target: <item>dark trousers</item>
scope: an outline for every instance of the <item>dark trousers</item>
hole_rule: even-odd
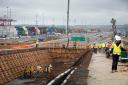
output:
[[[28,72],[24,72],[24,78],[27,79],[29,78],[29,73]]]
[[[97,48],[93,48],[95,54],[96,53],[97,55]]]
[[[99,52],[100,54],[101,52],[101,48],[98,48]]]
[[[113,59],[112,64],[112,70],[117,70],[117,67],[119,59],[119,55],[115,54],[112,55],[112,61]]]

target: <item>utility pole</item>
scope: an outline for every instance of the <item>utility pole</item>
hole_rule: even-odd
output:
[[[35,22],[36,26],[38,26],[38,15],[35,16],[36,20],[36,24]]]
[[[7,8],[7,12],[6,19],[7,17],[6,24],[7,29],[6,27],[7,31],[6,29],[7,32],[7,35],[9,35],[10,31],[10,27],[8,30],[9,22],[8,23],[9,19],[8,14],[8,9],[9,7],[7,5],[6,10]]]
[[[11,7],[9,10],[10,10],[9,18],[10,20],[8,20],[9,24],[9,32],[11,36]],[[13,34],[14,36],[14,33]]]
[[[45,24],[44,19],[44,14],[42,14],[42,26],[46,25]]]
[[[7,22],[7,26],[8,24],[8,7],[6,7],[7,9],[7,16],[6,14]]]
[[[11,7],[10,9],[10,20],[12,16],[11,13]],[[9,24],[10,24],[11,27],[11,20]]]
[[[69,12],[70,4],[70,0],[68,0],[68,4],[67,11],[67,28],[66,33],[68,36],[69,26]]]
[[[69,29],[69,14],[70,4],[70,0],[68,0],[68,4],[67,11],[67,26],[66,33],[68,38],[67,49],[69,45],[69,35],[68,37]]]

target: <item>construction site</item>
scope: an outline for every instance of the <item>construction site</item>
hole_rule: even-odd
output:
[[[70,0],[62,1],[55,0],[55,2],[42,0],[36,1],[32,0],[25,3],[21,1],[11,0],[9,1],[5,0],[5,1],[1,0],[0,5],[1,9],[0,10],[0,85],[128,85],[128,27],[127,20],[125,20],[124,15],[127,15],[128,12],[121,9],[123,11],[119,11],[118,10],[119,14],[110,6],[113,10],[113,14],[111,10],[106,8],[109,6],[105,5],[110,3],[110,1],[104,1],[104,2],[97,0],[99,2],[103,3],[106,7],[100,4],[100,11],[103,7],[105,9],[99,12],[99,14],[93,10],[99,10],[99,3],[94,2],[90,1],[85,2],[81,0],[76,1]],[[125,6],[123,2],[117,0],[118,5],[122,5]],[[83,12],[83,8],[87,10],[87,13]],[[44,9],[46,14],[41,14]],[[59,17],[55,13],[61,14]],[[121,16],[114,18],[111,16]],[[115,1],[112,2],[116,7]],[[66,13],[62,11],[65,8]],[[79,5],[77,10],[76,5]],[[93,12],[94,12],[93,18],[92,17]],[[84,20],[86,20],[86,25],[84,21]],[[88,11],[93,11],[92,13]],[[65,13],[66,16],[62,14]],[[63,19],[58,18],[62,17]],[[27,3],[27,7],[25,4]],[[75,11],[73,10],[75,7]],[[87,5],[87,7],[84,6]],[[35,16],[35,18],[32,17]]]

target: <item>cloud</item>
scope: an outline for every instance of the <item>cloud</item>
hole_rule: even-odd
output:
[[[30,24],[34,24],[35,20],[35,16],[38,15],[38,20],[39,24],[42,24],[44,18],[45,25],[46,24],[66,24],[66,20],[67,4],[67,0],[0,0],[0,10],[1,14],[6,14],[6,8],[7,6],[11,8],[12,10],[12,17],[16,19],[17,19],[17,24],[21,24],[23,23]],[[70,24],[75,24],[73,23],[80,24],[110,24],[109,22],[112,17],[115,17],[118,21],[119,19],[118,24],[128,24],[128,19],[127,21],[128,13],[128,0],[70,0]]]

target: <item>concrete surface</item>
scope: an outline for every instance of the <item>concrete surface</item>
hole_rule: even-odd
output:
[[[122,69],[124,69],[128,68],[125,64],[119,63],[118,68],[118,72],[112,73],[111,74],[111,70],[112,60],[111,59],[107,59],[105,56],[105,54],[101,54],[99,53],[97,54],[93,54],[90,66],[89,67],[89,75],[87,81],[88,84],[86,85],[128,85],[128,71],[122,71]]]
[[[89,72],[88,67],[90,63],[92,55],[91,56],[91,52],[87,54],[83,59],[83,61],[78,68],[70,78],[67,82],[66,85],[87,85],[87,81],[88,75]]]

